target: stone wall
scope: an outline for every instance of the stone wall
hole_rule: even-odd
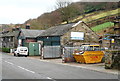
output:
[[[108,50],[110,51],[106,51],[105,54],[105,68],[108,69],[119,69],[120,71],[120,50]]]
[[[90,43],[100,43],[98,42],[99,40],[99,36],[94,32],[84,23],[80,23],[80,24],[76,26],[71,29],[66,33],[62,36],[61,37],[61,45],[67,45],[71,46],[69,45],[75,46],[79,46],[79,45],[87,43],[87,44]],[[84,32],[84,40],[71,40],[70,36],[71,38],[71,32]]]

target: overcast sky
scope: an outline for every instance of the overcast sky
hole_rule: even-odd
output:
[[[55,8],[55,6],[56,0],[0,0],[0,24],[11,24],[9,23],[17,24],[21,24],[25,22],[26,20],[36,18],[42,14],[46,12],[49,12],[54,10]],[[73,2],[80,1],[88,1],[86,2],[95,1],[103,1],[101,2],[106,1],[120,1],[118,0],[72,0]],[[61,0],[63,1],[65,0]]]
[[[27,20],[31,18],[31,19],[36,18],[42,14],[46,12],[50,12],[50,11],[54,10],[55,6],[54,8],[56,1],[57,0],[0,0],[0,24],[8,24],[12,23],[15,24],[21,24],[23,23]],[[74,1],[80,1],[78,0],[71,0]]]

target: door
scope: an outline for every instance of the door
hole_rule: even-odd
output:
[[[37,43],[32,44],[34,45],[34,56],[40,55],[39,54],[39,44]]]
[[[29,42],[29,55],[31,56],[35,56],[40,55],[39,50],[39,43],[35,42],[31,42],[30,44]]]

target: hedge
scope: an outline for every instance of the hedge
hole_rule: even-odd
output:
[[[10,53],[10,48],[2,48],[2,52],[5,52]]]

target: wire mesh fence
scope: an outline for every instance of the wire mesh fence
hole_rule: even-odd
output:
[[[43,57],[46,58],[57,58],[61,57],[62,52],[61,47],[62,46],[44,46],[43,49]]]

